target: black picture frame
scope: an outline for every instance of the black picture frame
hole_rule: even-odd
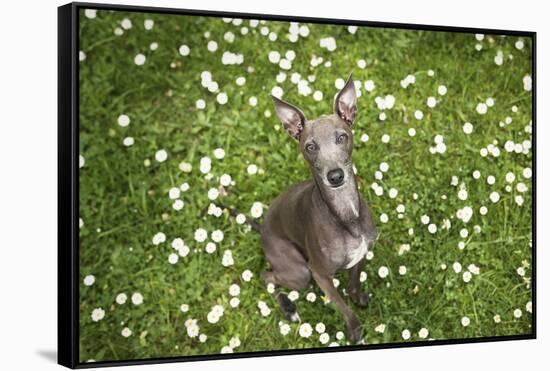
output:
[[[359,20],[337,19],[213,11],[74,2],[58,7],[58,230],[58,363],[69,368],[83,368],[223,359],[331,352],[440,345],[536,339],[537,329],[536,282],[536,167],[536,86],[536,32],[480,28],[473,28],[381,22]],[[101,361],[90,363],[79,363],[79,214],[79,169],[78,165],[79,151],[79,35],[79,9],[89,9],[219,17],[235,17],[245,19],[255,19],[363,26],[404,29],[472,33],[495,34],[526,37],[532,39],[532,93],[533,157],[532,232],[532,301],[533,305],[532,334],[443,340],[435,340],[428,342],[393,343],[361,345],[352,345],[344,347],[296,349],[178,357],[141,359],[116,361]]]

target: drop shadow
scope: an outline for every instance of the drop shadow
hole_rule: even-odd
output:
[[[57,363],[57,351],[55,350],[37,350],[36,353],[45,359],[51,362],[56,363]]]

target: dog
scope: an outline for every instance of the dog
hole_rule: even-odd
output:
[[[348,337],[351,343],[358,343],[362,338],[362,328],[361,323],[334,286],[333,279],[336,272],[343,269],[349,271],[349,283],[346,290],[354,303],[362,308],[368,305],[369,295],[361,290],[360,275],[365,263],[365,255],[372,246],[378,235],[369,207],[359,194],[352,162],[353,139],[352,126],[356,116],[357,100],[354,83],[351,74],[345,85],[334,98],[334,113],[308,121],[300,109],[273,96],[276,114],[289,135],[298,141],[300,150],[311,169],[313,179],[296,184],[273,200],[266,213],[261,228],[263,249],[270,268],[262,274],[266,284],[273,284],[277,288],[300,290],[306,288],[312,278],[345,319]],[[280,289],[275,294],[286,318],[295,321],[299,318],[295,305]]]

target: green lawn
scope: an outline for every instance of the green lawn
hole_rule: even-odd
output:
[[[216,201],[238,208],[250,219],[252,205],[259,201],[265,211],[274,197],[294,183],[311,176],[294,140],[281,129],[269,95],[272,91],[300,107],[309,119],[331,112],[336,86],[351,73],[361,83],[355,132],[354,160],[361,192],[371,206],[380,235],[366,266],[364,287],[374,295],[368,309],[353,308],[363,323],[366,344],[524,334],[531,333],[532,152],[531,147],[531,39],[469,34],[360,27],[353,33],[345,26],[301,24],[301,29],[286,22],[255,22],[215,18],[100,11],[80,14],[80,154],[84,164],[80,169],[80,359],[100,361],[251,351],[347,345],[337,334],[346,328],[334,305],[324,303],[316,284],[300,293],[297,302],[302,323],[288,323],[259,276],[266,266],[259,235],[225,213],[219,216],[203,213],[218,190]],[[270,51],[295,57],[291,62],[271,63]],[[239,305],[232,308],[230,285],[239,285]],[[310,337],[299,335],[307,330],[307,322],[314,328]],[[318,323],[324,324],[326,336],[314,330]],[[294,43],[287,37],[297,29],[300,34]],[[188,247],[172,248],[177,237]],[[207,43],[216,40],[217,50],[208,51]],[[344,288],[348,276],[344,273],[337,276]],[[225,155],[219,160],[213,152],[220,147]],[[207,240],[201,241],[199,227],[207,231]],[[249,282],[242,278],[247,269],[253,274]],[[308,292],[317,295],[313,303],[306,299]],[[186,182],[189,190],[174,191]]]

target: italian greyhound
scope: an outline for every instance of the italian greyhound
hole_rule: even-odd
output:
[[[369,207],[359,194],[352,162],[353,136],[351,127],[356,116],[356,93],[351,74],[345,85],[334,100],[334,113],[308,121],[300,109],[273,96],[277,116],[288,133],[299,142],[299,147],[312,172],[313,179],[296,184],[275,199],[267,211],[261,227],[261,234],[264,251],[270,267],[263,275],[265,281],[279,287],[295,290],[300,290],[307,287],[312,277],[328,299],[334,303],[346,322],[348,338],[352,344],[362,340],[362,327],[357,317],[344,301],[333,283],[334,274],[341,269],[349,270],[349,283],[346,291],[357,306],[367,307],[369,295],[361,290],[360,275],[365,262],[365,255],[376,239],[377,233]],[[277,290],[277,299],[287,319],[294,321],[298,319],[295,304],[283,293]]]

